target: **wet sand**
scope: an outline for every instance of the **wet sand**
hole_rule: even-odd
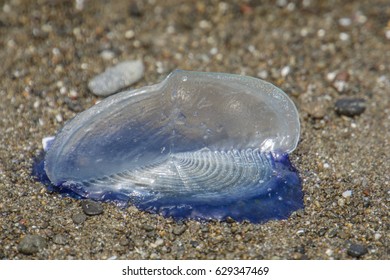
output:
[[[266,1],[245,3],[209,1],[203,4],[196,1],[84,1],[84,7],[78,6],[72,1],[13,1],[2,2],[0,13],[0,229],[0,259],[344,259],[389,259],[390,143],[390,4],[386,1],[347,1],[342,5],[337,1]],[[291,155],[291,160],[300,172],[303,184],[305,208],[296,212],[286,220],[258,224],[214,221],[208,222],[186,221],[182,222],[139,211],[134,207],[121,209],[110,203],[103,203],[103,213],[95,216],[84,216],[80,201],[48,192],[45,187],[30,176],[33,159],[42,149],[41,138],[52,135],[77,113],[95,104],[100,99],[87,90],[88,80],[119,61],[141,59],[145,62],[145,75],[134,87],[157,83],[175,68],[200,71],[226,72],[259,77],[277,85],[290,96],[298,107],[301,123],[301,139],[297,149]],[[364,98],[365,112],[353,117],[336,114],[335,103],[342,98]],[[26,250],[18,244],[30,235],[39,236],[36,249]]]

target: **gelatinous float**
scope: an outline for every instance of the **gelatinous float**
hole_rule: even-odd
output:
[[[286,218],[294,211],[303,207],[301,184],[297,171],[290,163],[288,154],[296,148],[300,132],[298,113],[293,103],[284,92],[267,82],[255,78],[223,73],[207,73],[176,70],[160,83],[139,89],[123,92],[107,98],[89,109],[77,115],[62,128],[51,142],[42,162],[35,165],[34,174],[53,189],[65,193],[102,201],[112,200],[123,204],[132,203],[142,210],[178,218],[190,218],[203,220],[214,219],[223,220],[229,217],[239,221],[263,222],[272,219]]]

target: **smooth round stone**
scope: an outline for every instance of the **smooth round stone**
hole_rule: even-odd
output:
[[[350,117],[353,117],[362,114],[365,110],[366,109],[365,100],[361,98],[344,98],[336,101],[335,106],[335,110],[338,114],[343,115]]]
[[[368,249],[364,246],[360,244],[352,243],[347,252],[348,254],[349,255],[353,257],[360,257],[368,253]]]
[[[54,236],[53,239],[53,243],[60,245],[64,245],[67,243],[67,239],[66,236],[65,236],[61,234],[58,234]]]
[[[72,219],[75,224],[81,224],[86,220],[87,216],[83,213],[77,213],[73,215],[72,218]]]
[[[185,225],[176,225],[178,226],[174,227],[173,232],[173,234],[177,235],[181,235],[182,234],[187,230],[187,226]]]
[[[143,77],[144,71],[144,63],[140,60],[136,60],[134,61],[126,61],[118,64],[112,67],[108,68],[102,73],[94,77],[88,84],[88,88],[95,94],[99,96],[107,96],[112,94],[118,91],[123,88],[131,85],[139,80]]]
[[[83,200],[81,203],[82,208],[85,214],[90,216],[102,214],[103,212],[103,208],[101,204],[101,203],[95,201],[89,200]]]
[[[18,246],[18,251],[23,254],[30,255],[38,252],[43,249],[47,247],[47,244],[46,239],[41,236],[37,235],[26,235],[21,241]]]

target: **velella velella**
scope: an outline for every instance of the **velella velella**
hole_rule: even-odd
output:
[[[204,220],[214,219],[223,220],[229,217],[238,221],[246,220],[257,223],[273,219],[287,218],[293,211],[303,207],[301,183],[297,170],[291,164],[288,156],[296,147],[299,139],[300,129],[298,113],[294,104],[284,92],[272,84],[255,78],[231,74],[175,70],[163,81],[154,85],[119,93],[105,99],[68,121],[51,142],[45,155],[41,171],[38,177],[54,186],[57,190],[96,200],[113,200],[123,204],[131,203],[140,209],[180,219],[185,218]]]

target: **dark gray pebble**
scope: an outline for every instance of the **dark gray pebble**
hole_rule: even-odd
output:
[[[86,220],[87,216],[83,213],[77,213],[73,215],[72,218],[72,219],[75,224],[81,224]]]
[[[338,100],[337,100],[335,104],[335,110],[338,114],[343,115],[350,117],[356,116],[362,114],[365,110],[366,109],[365,100],[361,98],[343,98]]]
[[[190,244],[193,246],[191,247],[197,248],[195,247],[199,246],[199,242],[197,241],[190,241]]]
[[[176,235],[180,235],[182,234],[186,231],[187,227],[186,225],[177,225],[179,226],[175,226],[172,232],[174,232],[172,233]]]
[[[65,235],[59,234],[58,234],[54,236],[53,239],[53,243],[60,245],[65,245],[67,243],[67,239]]]
[[[352,243],[349,248],[347,252],[348,254],[349,255],[353,257],[359,257],[364,255],[368,253],[368,252],[367,248],[363,245],[355,243]]]
[[[44,237],[37,235],[26,235],[20,242],[18,246],[18,251],[23,254],[30,255],[38,252],[43,249],[47,247],[47,243]]]
[[[95,201],[89,200],[83,200],[81,203],[82,208],[85,214],[90,216],[102,214],[103,212],[103,208],[101,203]]]

